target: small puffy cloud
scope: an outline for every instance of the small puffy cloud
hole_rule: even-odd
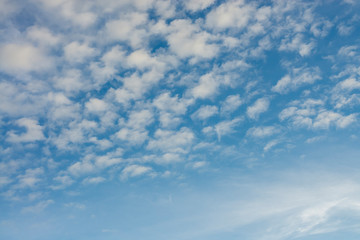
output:
[[[167,128],[176,128],[183,120],[182,118],[178,117],[174,114],[166,112],[160,112],[159,116],[159,120],[162,127]]]
[[[53,79],[55,87],[68,93],[71,93],[80,91],[84,89],[85,85],[85,83],[83,79],[81,71],[77,69],[71,69],[64,71],[62,75],[57,76]]]
[[[140,70],[144,70],[154,68],[156,68],[161,71],[165,68],[166,65],[155,57],[151,56],[148,52],[143,49],[142,49],[132,52],[127,58],[126,64],[130,67],[134,67]]]
[[[60,44],[60,37],[53,35],[49,29],[37,26],[34,26],[27,29],[27,37],[33,41],[37,42],[43,45],[53,46],[58,44],[59,42]]]
[[[310,55],[310,54],[315,47],[315,43],[312,41],[305,43],[303,39],[304,39],[304,36],[302,34],[298,34],[293,37],[288,37],[282,40],[279,49],[281,51],[293,51],[297,52],[303,57]]]
[[[254,104],[253,105],[248,107],[247,110],[247,116],[252,119],[257,119],[261,113],[262,113],[268,110],[270,103],[270,101],[266,98],[261,98],[257,100],[256,100]]]
[[[348,25],[344,23],[342,23],[338,25],[337,28],[338,32],[340,36],[346,36],[351,34],[354,29],[352,25]]]
[[[68,44],[64,47],[64,54],[67,61],[71,63],[81,63],[88,58],[93,56],[96,54],[96,50],[93,48],[89,47],[87,43],[80,43],[75,41]]]
[[[106,181],[106,179],[102,177],[92,177],[84,179],[82,183],[85,184],[96,184]]]
[[[349,78],[337,84],[337,87],[343,90],[351,91],[355,89],[360,89],[360,81],[358,81],[354,78]]]
[[[190,105],[193,101],[190,99],[182,99],[177,96],[171,97],[169,92],[165,92],[160,95],[154,99],[153,103],[157,109],[158,108],[160,111],[164,111],[173,113],[177,115],[181,115],[186,113],[188,105]]]
[[[193,88],[191,89],[191,93],[194,98],[202,98],[202,99],[206,98],[210,98],[216,94],[219,86],[219,81],[210,73],[209,73],[200,77],[199,84]]]
[[[192,114],[192,118],[203,120],[204,120],[217,114],[218,114],[218,110],[217,106],[213,106],[207,105],[199,108],[196,112]]]
[[[197,161],[190,164],[190,165],[193,169],[197,169],[202,168],[207,165],[207,162],[205,161]]]
[[[348,57],[353,57],[357,55],[357,53],[358,47],[354,45],[350,46],[344,46],[339,49],[338,54],[338,55]]]
[[[122,171],[120,177],[123,180],[125,180],[129,178],[130,177],[137,177],[148,173],[152,171],[152,168],[150,167],[138,165],[128,165],[130,166],[126,166]]]
[[[133,12],[128,14],[117,20],[108,21],[105,26],[105,32],[108,39],[112,41],[116,41],[120,40],[129,42],[132,47],[137,47],[141,45],[143,39],[146,35],[146,31],[141,28],[147,24],[148,18],[147,14],[138,12]]]
[[[57,176],[53,179],[55,183],[55,185],[53,185],[52,184],[51,189],[56,190],[63,189],[73,184],[74,182],[74,181],[70,176],[66,175],[60,175],[58,176]]]
[[[276,85],[272,87],[272,91],[284,94],[289,92],[295,90],[303,85],[309,84],[313,84],[316,81],[321,79],[320,72],[319,68],[295,68],[291,70],[291,73],[286,75],[279,80]]]
[[[246,27],[256,8],[250,4],[245,4],[245,1],[239,0],[241,1],[234,1],[226,2],[214,9],[206,16],[206,25],[211,28],[222,30],[223,29],[230,28],[234,27],[235,28],[241,29]]]
[[[185,3],[184,4],[186,9],[194,12],[197,11],[205,9],[212,5],[215,1],[216,0],[197,0],[195,1],[191,0],[187,0],[183,2]]]
[[[17,83],[13,83],[4,81],[0,83],[0,111],[2,115],[16,117],[23,117],[36,114],[42,113],[47,104],[46,97],[41,94],[37,94],[30,91],[29,86]]]
[[[129,143],[131,145],[141,145],[147,140],[148,136],[148,131],[144,129],[138,129],[126,128],[122,128],[117,132],[115,136],[119,139]]]
[[[236,95],[232,95],[228,96],[225,100],[221,105],[221,113],[224,114],[228,114],[234,112],[242,103],[242,101],[239,95],[238,94]]]
[[[50,69],[53,65],[52,59],[46,55],[44,51],[41,49],[28,44],[20,44],[11,43],[5,44],[0,45],[0,70],[7,73],[14,74],[19,72],[29,72],[33,71],[38,72]]]
[[[347,116],[344,116],[339,113],[338,113],[331,111],[323,111],[319,113],[314,122],[313,125],[314,128],[328,129],[330,125],[330,124],[334,124],[338,127],[340,128],[344,128],[348,126],[357,121],[356,116],[355,114],[351,114]]]
[[[165,152],[176,152],[183,153],[187,152],[193,141],[195,137],[193,133],[190,129],[184,127],[177,131],[176,131],[165,130],[159,129],[155,132],[154,137],[153,139],[149,140],[149,142],[147,146],[147,149],[152,150],[159,150]]]
[[[109,152],[105,155],[100,155],[100,156],[93,154],[86,155],[81,161],[76,162],[72,164],[72,165],[68,167],[68,171],[71,175],[76,176],[80,176],[82,175],[100,171],[120,163],[123,161],[121,157],[122,153],[122,149],[118,149],[118,150],[113,152]]]
[[[91,98],[85,105],[86,109],[90,112],[93,113],[100,113],[105,112],[108,108],[108,104],[103,100],[95,98]]]
[[[125,60],[124,61],[126,53],[121,49],[121,47],[117,45],[113,47],[102,56],[99,62],[92,62],[89,67],[91,71],[91,73],[97,84],[102,84],[109,80],[113,78],[115,74],[119,71],[119,67]]]
[[[153,115],[152,111],[145,109],[138,111],[132,111],[130,112],[126,126],[127,126],[134,129],[144,129],[144,128],[152,123],[154,119],[153,120]]]
[[[179,19],[181,20],[174,20],[170,26],[171,32],[168,36],[167,39],[171,50],[175,53],[181,58],[191,57],[207,59],[212,58],[218,54],[219,48],[213,41],[213,36],[207,32],[200,29],[196,24],[192,24],[189,20]]]
[[[279,141],[275,139],[276,140],[273,140],[269,142],[265,145],[263,150],[265,151],[263,152],[267,152],[268,151],[275,146],[279,144]]]
[[[249,135],[256,138],[260,138],[267,137],[279,132],[280,131],[276,128],[272,126],[265,126],[263,127],[255,127],[251,128],[247,131],[247,135]]]
[[[36,184],[40,182],[41,181],[41,177],[44,173],[44,172],[43,168],[39,167],[40,168],[31,169],[27,169],[24,174],[18,176],[18,183],[16,186],[16,187],[21,189],[26,188],[32,188],[36,186]]]
[[[235,130],[234,128],[243,120],[240,118],[235,118],[235,119],[228,121],[223,121],[215,125],[214,129],[217,135],[219,141],[220,141],[222,136],[230,134],[234,132]]]
[[[39,125],[37,121],[32,119],[27,118],[24,118],[17,120],[16,123],[18,126],[26,128],[26,132],[21,134],[17,134],[13,131],[8,132],[7,141],[15,143],[24,142],[30,142],[43,140],[46,138],[45,137],[42,130],[43,127]]]
[[[93,172],[95,171],[95,167],[93,163],[88,159],[85,159],[85,160],[77,162],[68,167],[68,169],[69,173],[75,176],[77,176]]]
[[[148,137],[148,132],[146,129],[147,126],[151,124],[154,120],[153,114],[150,110],[144,109],[143,110],[130,112],[129,115],[128,119],[126,123],[119,124],[125,126],[119,130],[115,135],[117,138],[127,142],[131,145],[140,145],[144,143],[144,141],[146,141]]]
[[[99,148],[102,150],[105,150],[112,147],[113,145],[114,144],[110,141],[106,139],[97,139],[96,137],[92,137],[88,140],[91,142],[95,144]]]
[[[36,0],[41,3],[45,11],[50,12],[55,16],[53,17],[61,18],[61,20],[66,20],[72,23],[78,27],[86,28],[90,26],[95,23],[97,18],[96,14],[92,12],[87,9],[89,5],[87,4],[79,4],[75,1],[68,1],[58,0],[54,1],[40,0]]]
[[[324,104],[322,101],[318,101],[311,99],[309,99],[303,103],[296,102],[296,106],[292,106],[284,109],[279,115],[280,121],[289,120],[295,127],[304,127],[318,129],[327,129],[331,126],[335,126],[339,128],[345,128],[357,121],[357,114],[344,115],[340,113],[329,110],[324,109]]]
[[[122,159],[117,156],[113,156],[111,153],[104,156],[99,156],[95,157],[94,162],[94,163],[96,167],[101,169],[110,167],[111,166],[118,164],[122,162]]]
[[[161,164],[170,164],[180,162],[184,159],[183,158],[180,154],[174,153],[166,153],[161,156],[157,157],[155,160],[156,163]]]

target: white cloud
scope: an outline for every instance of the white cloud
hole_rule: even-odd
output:
[[[184,127],[177,131],[164,130],[160,129],[156,130],[155,134],[153,139],[149,140],[149,142],[147,146],[147,149],[152,150],[159,150],[165,152],[172,152],[185,153],[189,150],[195,137],[193,133],[190,129]]]
[[[161,156],[157,157],[155,160],[156,163],[161,164],[170,164],[180,162],[184,159],[180,154],[174,153],[166,153]]]
[[[119,67],[124,61],[125,63],[125,53],[121,48],[119,45],[117,45],[113,47],[102,56],[99,62],[92,62],[89,67],[89,68],[94,79],[97,84],[103,84],[107,81],[113,78],[115,74],[119,71]]]
[[[64,55],[67,61],[71,63],[81,63],[85,61],[86,59],[91,57],[95,55],[96,54],[96,50],[93,48],[89,47],[87,43],[80,43],[75,41],[68,44],[64,47]]]
[[[106,181],[106,179],[102,177],[90,177],[92,178],[87,178],[83,180],[83,184],[96,184]]]
[[[360,89],[360,81],[358,81],[354,78],[349,78],[337,84],[337,87],[340,87],[341,89],[351,91],[355,89]]]
[[[160,112],[159,119],[160,123],[163,128],[176,128],[183,120],[182,118],[178,117],[174,114],[166,112]]]
[[[15,143],[24,142],[28,142],[44,140],[46,138],[45,137],[42,130],[43,127],[39,125],[37,121],[32,119],[26,118],[22,118],[18,120],[17,119],[16,123],[18,126],[26,128],[26,132],[21,134],[17,134],[13,131],[8,132],[7,141]]]
[[[344,46],[339,49],[338,54],[338,55],[348,57],[355,57],[357,55],[357,51],[358,47],[354,45],[350,46]]]
[[[218,110],[217,106],[213,106],[207,105],[199,108],[196,112],[192,114],[192,118],[201,119],[199,120],[204,120],[217,114],[218,114]]]
[[[250,19],[254,13],[255,9],[251,4],[245,4],[245,1],[241,0],[233,1],[224,3],[219,6],[211,11],[206,17],[206,26],[217,29],[224,29],[233,27],[236,28],[241,29],[246,27]]]
[[[75,176],[77,176],[94,172],[95,171],[95,167],[92,162],[88,159],[83,159],[85,160],[81,161],[75,163],[68,167],[68,169],[69,173]]]
[[[353,30],[353,26],[352,25],[348,25],[344,23],[342,23],[338,25],[337,28],[338,32],[340,36],[346,36],[351,34]]]
[[[58,175],[60,176],[57,176],[53,179],[56,183],[56,185],[54,185],[50,186],[51,189],[56,190],[63,189],[73,184],[74,182],[74,181],[70,176],[66,175]]]
[[[80,70],[76,69],[70,69],[65,71],[63,71],[65,72],[61,75],[54,77],[53,82],[54,80],[54,84],[57,89],[63,90],[69,93],[77,92],[83,90],[84,90],[89,87],[85,85],[87,84],[86,83],[82,76],[82,72]]]
[[[241,101],[240,95],[236,94],[238,95],[232,95],[228,96],[225,100],[221,105],[221,113],[224,114],[228,114],[234,112],[242,103],[242,99]]]
[[[114,144],[110,141],[106,139],[100,139],[100,140],[95,137],[92,137],[88,140],[91,142],[97,145],[101,150],[105,150],[112,147],[113,145]]]
[[[108,108],[108,104],[103,100],[95,98],[91,98],[88,102],[85,103],[85,106],[88,111],[92,113],[101,113],[105,112]]]
[[[0,83],[0,111],[3,115],[8,116],[17,117],[34,116],[34,114],[42,114],[45,107],[47,103],[46,98],[43,94],[39,94],[39,92],[33,92],[30,88],[30,86],[18,83],[12,83],[4,81]]]
[[[289,92],[295,90],[300,87],[307,84],[312,84],[316,81],[321,79],[320,72],[319,68],[295,68],[291,70],[291,73],[286,75],[279,80],[276,85],[272,87],[272,91],[284,94]]]
[[[219,141],[220,141],[222,136],[230,134],[234,132],[235,131],[234,128],[243,120],[240,118],[234,118],[233,120],[227,121],[223,121],[215,125],[214,129],[217,135]]]
[[[279,144],[279,141],[275,139],[276,140],[272,140],[265,145],[263,149],[265,153],[266,152],[269,151],[269,150],[278,144]]]
[[[193,88],[191,89],[191,93],[194,98],[210,98],[214,96],[217,93],[219,85],[219,81],[210,73],[209,73],[200,77],[199,84]]]
[[[252,119],[257,119],[261,113],[262,113],[268,110],[270,103],[268,99],[266,98],[261,98],[257,100],[256,100],[254,104],[253,105],[248,107],[247,110],[247,116]]]
[[[321,128],[325,129],[329,128],[330,124],[334,124],[338,127],[341,128],[349,127],[348,126],[357,121],[356,116],[355,114],[351,114],[347,116],[344,116],[338,113],[331,111],[323,111],[319,113],[314,122],[313,125],[314,128]]]
[[[87,155],[80,160],[82,161],[78,161],[69,166],[67,170],[70,174],[77,177],[83,175],[90,174],[101,171],[112,166],[120,164],[123,160],[121,157],[123,153],[122,149],[120,148],[119,148],[114,151],[108,152],[104,155],[97,155],[92,153]]]
[[[134,67],[140,70],[143,70],[155,68],[160,71],[163,71],[166,65],[166,64],[160,61],[155,57],[151,56],[148,52],[143,49],[141,49],[133,52],[127,57],[126,64],[130,67]]]
[[[122,41],[127,41],[131,46],[135,48],[141,46],[146,35],[146,31],[141,28],[147,24],[148,18],[147,14],[138,12],[132,12],[124,16],[120,19],[116,20],[108,21],[105,26],[105,32],[109,39],[113,41],[121,40]]]
[[[304,43],[304,37],[302,34],[298,34],[291,38],[286,38],[281,41],[281,44],[279,48],[280,51],[296,51],[303,57],[310,55],[312,51],[315,47],[315,45],[314,41],[310,41],[306,43]]]
[[[186,8],[187,9],[194,12],[197,11],[205,9],[212,5],[215,1],[216,0],[197,0],[195,1],[191,0],[187,0],[183,2]]]
[[[42,0],[36,0],[41,3],[43,8],[44,6],[44,10],[51,13],[55,19],[60,20],[65,20],[69,21],[75,25],[75,27],[80,27],[85,28],[89,27],[95,23],[97,19],[97,15],[89,10],[90,4],[87,4],[82,1],[76,1],[56,0],[52,1]]]
[[[180,98],[177,96],[171,97],[169,92],[166,92],[161,94],[154,99],[153,103],[155,107],[162,111],[165,111],[173,113],[177,115],[181,115],[186,113],[188,105],[190,105],[193,101],[190,99],[186,99]]]
[[[28,44],[21,44],[9,43],[0,45],[0,70],[7,73],[14,74],[21,72],[28,72],[32,71],[39,72],[49,69],[53,67],[53,60],[45,54],[45,52],[41,49]]]
[[[28,188],[33,188],[42,180],[41,177],[44,173],[44,172],[43,168],[39,167],[40,168],[31,169],[27,169],[24,174],[18,176],[18,183],[16,186],[16,188],[21,188],[19,189]]]
[[[270,136],[276,134],[274,133],[278,133],[279,131],[278,129],[272,126],[266,126],[264,127],[255,127],[251,128],[247,131],[247,135],[249,135],[253,137],[261,138]]]
[[[208,59],[213,57],[217,55],[219,48],[215,43],[211,43],[214,39],[212,35],[205,31],[202,31],[197,25],[193,24],[188,20],[181,19],[179,20],[175,20],[171,22],[170,27],[171,33],[167,37],[168,42],[172,51],[177,54],[180,58],[195,57],[195,59],[200,58]]]
[[[125,180],[129,178],[130,177],[137,177],[143,175],[152,171],[152,169],[153,168],[144,166],[138,165],[130,165],[126,167],[122,170],[120,177],[123,180]]]
[[[305,127],[317,129],[327,129],[331,126],[335,126],[339,128],[345,128],[357,121],[357,114],[342,115],[341,113],[335,112],[331,110],[327,110],[323,108],[324,102],[312,99],[308,99],[302,103],[296,101],[295,105],[299,105],[299,107],[292,106],[285,109],[279,114],[279,119],[282,121],[289,119],[295,127]]]
[[[61,40],[59,36],[57,36],[53,35],[51,31],[49,29],[42,27],[37,26],[33,26],[27,29],[27,37],[32,40],[39,43],[44,45],[53,46],[59,44]]]

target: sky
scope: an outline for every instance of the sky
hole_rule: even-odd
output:
[[[360,235],[360,60],[360,2],[356,0],[182,0],[0,0],[0,239],[13,240],[191,240],[282,240],[291,239],[306,240],[359,239]]]

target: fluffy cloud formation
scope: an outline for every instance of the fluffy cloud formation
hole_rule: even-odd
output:
[[[262,113],[268,110],[270,103],[270,101],[266,98],[260,98],[255,101],[255,103],[247,108],[247,114],[249,118],[253,119],[257,119],[261,113]]]
[[[312,145],[320,151],[329,144],[353,147],[358,138],[360,95],[360,49],[357,36],[359,25],[356,1],[306,1],[184,0],[102,0],[44,0],[18,1],[0,0],[0,18],[2,25],[0,44],[0,202],[4,212],[0,226],[7,232],[26,222],[10,221],[17,211],[23,215],[17,219],[41,212],[45,215],[51,211],[63,213],[69,223],[80,219],[76,209],[82,209],[84,215],[99,222],[103,220],[100,214],[88,212],[97,206],[90,195],[97,194],[99,202],[111,193],[118,200],[142,198],[142,205],[151,202],[151,207],[177,203],[183,201],[180,188],[191,192],[195,183],[227,175],[230,168],[238,178],[239,168],[245,175],[250,172],[262,179],[261,165],[273,172],[280,164],[295,164],[297,158],[316,162],[306,150],[302,156],[298,156],[299,149],[308,149]],[[276,227],[269,229],[276,239],[284,239],[312,233],[340,206],[357,206],[346,201],[329,198],[308,208],[296,206],[294,219],[285,211],[281,218],[290,223],[289,232],[284,233]],[[277,214],[265,214],[274,209],[267,206],[255,214],[247,212],[239,219],[251,224],[254,218],[265,222]],[[175,196],[153,196],[158,187]],[[211,236],[223,226],[217,220]],[[233,217],[205,219],[232,219],[230,226],[238,226]],[[122,209],[123,216],[130,216],[130,207]],[[195,238],[206,238],[199,227]],[[0,234],[0,238],[20,238],[14,235]],[[180,237],[194,239],[185,230]],[[121,185],[121,198],[113,189]],[[42,226],[46,229],[53,229],[51,221]],[[341,150],[343,160],[351,154]],[[113,212],[118,212],[123,204],[117,204]],[[22,233],[27,235],[27,228],[21,225]],[[164,239],[173,239],[162,231]],[[120,238],[114,228],[114,238]],[[334,162],[327,160],[329,169]],[[146,229],[157,229],[152,224]],[[139,239],[145,237],[124,235]],[[57,236],[45,236],[51,240]],[[80,202],[86,202],[86,209]]]
[[[45,137],[42,130],[42,126],[40,126],[36,120],[25,118],[24,118],[17,120],[16,123],[18,126],[23,127],[27,130],[26,131],[25,133],[16,134],[13,130],[8,133],[7,141],[15,143],[24,142],[29,142],[43,140],[45,139]]]
[[[33,71],[37,72],[46,70],[50,69],[53,65],[53,60],[47,56],[45,52],[41,49],[29,44],[21,44],[9,43],[0,45],[0,70],[7,73],[13,74],[19,72],[28,72]]]

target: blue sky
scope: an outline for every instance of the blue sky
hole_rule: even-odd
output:
[[[189,239],[266,240],[298,239],[303,240],[358,239],[360,235],[360,149],[359,145],[360,67],[360,4],[357,0],[329,1],[293,1],[139,0],[27,0],[0,0],[0,239],[69,240],[125,239],[184,240]]]

